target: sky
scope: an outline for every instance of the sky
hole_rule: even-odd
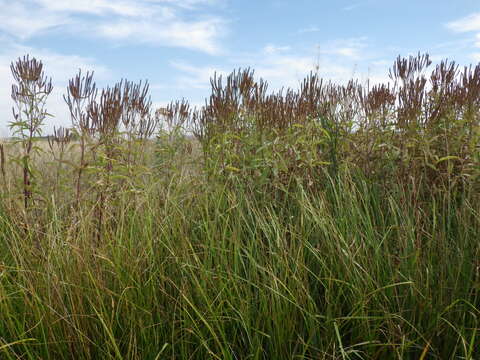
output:
[[[338,82],[345,82],[352,77],[373,82],[386,80],[388,71],[396,57],[428,52],[435,63],[447,57],[463,66],[480,62],[480,0],[242,0],[0,0],[0,136],[8,136],[12,112],[10,63],[19,57],[28,54],[42,61],[47,75],[53,78],[54,89],[49,98],[47,108],[54,116],[46,120],[45,133],[49,133],[54,126],[70,126],[67,108],[62,98],[68,82],[80,69],[94,71],[98,87],[111,85],[123,78],[134,81],[148,80],[154,108],[163,106],[172,100],[186,98],[194,105],[202,105],[210,92],[210,78],[215,72],[226,75],[238,68],[254,68],[256,76],[268,81],[271,91],[286,87],[296,88],[306,75],[317,68],[322,77]]]

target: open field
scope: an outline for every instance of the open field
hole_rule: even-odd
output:
[[[152,113],[145,84],[120,83],[97,93],[90,73],[73,78],[66,92],[73,123],[69,131],[59,130],[47,140],[38,138],[45,120],[42,98],[28,82],[39,65],[20,58],[19,77],[17,91],[17,119],[12,125],[17,140],[1,146],[0,229],[0,359],[479,359],[480,353],[480,66],[460,70],[450,61],[433,67],[427,55],[395,60],[391,74],[392,83],[367,87],[354,82],[337,86],[310,75],[299,89],[270,94],[261,80],[256,80],[250,70],[236,71],[227,78],[212,78],[212,95],[203,109],[191,109],[184,100]]]

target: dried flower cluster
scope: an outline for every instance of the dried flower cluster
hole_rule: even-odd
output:
[[[432,62],[426,53],[406,58],[398,57],[389,73],[391,82],[383,84],[361,84],[353,79],[344,85],[327,82],[312,73],[302,82],[299,90],[288,89],[268,94],[266,81],[256,81],[250,69],[235,71],[224,80],[220,75],[211,79],[212,93],[205,106],[192,114],[195,134],[203,145],[205,156],[219,166],[221,172],[226,173],[225,169],[233,169],[238,176],[244,175],[248,178],[255,172],[269,172],[269,184],[274,183],[272,167],[280,168],[286,182],[292,174],[312,183],[319,183],[325,166],[336,171],[343,165],[359,167],[371,180],[382,182],[395,181],[426,183],[425,189],[459,185],[468,177],[477,177],[477,146],[479,137],[480,65],[459,70],[455,62],[444,60],[433,69],[428,76],[427,71]],[[264,152],[267,147],[271,150],[269,156]]]

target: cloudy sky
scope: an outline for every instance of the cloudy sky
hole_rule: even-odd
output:
[[[257,75],[267,80],[273,89],[283,86],[296,87],[301,79],[318,65],[322,76],[340,82],[350,78],[382,80],[396,56],[427,52],[436,60],[449,57],[462,65],[480,62],[480,4],[479,0],[284,0],[0,0],[0,136],[8,134],[8,124],[12,117],[10,93],[12,79],[9,67],[12,61],[27,53],[43,61],[46,73],[53,78],[55,88],[49,99],[48,109],[56,116],[48,121],[47,132],[55,125],[69,125],[66,108],[62,98],[67,82],[79,69],[94,70],[98,86],[106,86],[124,78],[135,81],[149,79],[152,99],[157,106],[185,96],[194,104],[201,104],[209,92],[209,78],[214,72],[227,73],[238,67],[253,67]]]

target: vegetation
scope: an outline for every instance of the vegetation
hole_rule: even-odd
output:
[[[433,68],[428,55],[398,58],[390,71],[390,84],[363,85],[353,80],[344,86],[327,82],[311,73],[298,89],[269,93],[266,82],[255,79],[250,69],[234,71],[227,79],[215,76],[211,81],[212,92],[203,109],[192,109],[184,99],[152,112],[147,84],[123,81],[103,90],[97,89],[91,73],[75,75],[64,96],[72,117],[71,129],[56,129],[46,142],[38,140],[45,117],[44,99],[49,92],[41,62],[24,56],[11,66],[18,84],[12,95],[19,107],[14,124],[17,140],[0,146],[2,180],[0,210],[0,352],[3,359],[474,359],[480,355],[480,149],[480,65],[461,69],[453,62],[443,61]],[[35,80],[26,69],[37,69]]]

